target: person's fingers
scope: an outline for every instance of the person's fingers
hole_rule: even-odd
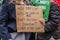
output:
[[[43,25],[45,25],[45,20],[44,19],[40,19],[40,21],[39,22]]]

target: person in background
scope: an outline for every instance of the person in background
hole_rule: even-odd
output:
[[[55,0],[50,0],[51,5],[50,6],[50,11],[48,23],[47,21],[44,26],[45,32],[43,33],[38,33],[37,36],[37,40],[49,40],[51,37],[52,35],[55,40],[60,40],[60,36],[59,31],[58,24],[60,20],[60,14],[58,6],[54,1]]]
[[[2,40],[29,40],[30,36],[31,33],[19,33],[17,32],[17,28],[16,28],[16,11],[15,11],[15,6],[16,4],[15,3],[10,3],[11,0],[3,0],[3,3],[2,3],[2,10],[0,14],[0,35],[1,35]],[[21,4],[24,4],[27,5],[27,3],[25,2],[26,0],[19,0],[22,1]],[[28,5],[31,5],[30,3]],[[26,3],[26,4],[25,3]]]

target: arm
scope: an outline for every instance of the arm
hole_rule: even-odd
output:
[[[50,11],[49,20],[45,25],[45,32],[50,32],[54,31],[57,27],[58,24],[60,20],[59,16],[60,18],[60,14],[58,8],[58,7],[55,3],[51,3]]]

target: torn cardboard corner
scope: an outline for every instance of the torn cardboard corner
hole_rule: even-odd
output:
[[[43,19],[43,15],[42,8],[41,7],[29,6],[17,5],[16,6],[16,20],[17,28],[17,32],[44,32],[44,26],[38,21],[41,19]]]

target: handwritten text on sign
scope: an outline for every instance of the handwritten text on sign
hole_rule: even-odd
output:
[[[44,32],[44,26],[38,21],[43,18],[43,15],[41,7],[29,6],[16,5],[16,16],[17,28],[17,32]]]

